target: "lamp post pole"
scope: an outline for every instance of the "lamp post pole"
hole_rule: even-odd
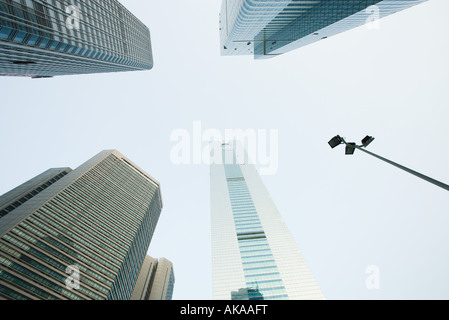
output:
[[[372,156],[392,165],[407,172],[420,178],[435,185],[448,191],[449,191],[449,185],[443,183],[406,167],[387,159],[369,151],[363,148],[367,146],[368,145],[365,145],[359,146],[353,143],[348,143],[342,138],[338,136],[334,138],[342,142],[341,143],[346,145],[347,150],[353,149],[357,149],[362,151]],[[336,145],[332,146],[334,148],[335,146]],[[346,154],[350,154],[352,153],[348,153]],[[371,142],[373,139],[372,137]]]
[[[443,183],[427,176],[415,171],[408,168],[392,161],[375,154],[367,150],[360,147],[361,146],[356,146],[357,149],[362,151],[370,155],[390,164],[405,171],[418,177],[424,180],[442,188],[448,191],[449,191],[449,185]]]

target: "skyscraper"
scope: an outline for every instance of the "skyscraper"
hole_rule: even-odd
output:
[[[27,76],[35,78],[41,78],[66,75],[143,70],[151,69],[153,65],[151,42],[149,29],[121,4],[116,0],[93,1],[89,0],[0,0],[0,75],[7,76]]]
[[[282,54],[348,30],[371,22],[428,0],[337,0],[315,1],[294,0],[278,1],[254,0],[223,0],[220,15],[221,55],[240,55],[253,54],[256,59],[268,58]]]
[[[273,300],[324,299],[322,292],[279,213],[254,166],[247,161],[247,155],[243,156],[236,152],[237,148],[231,144],[224,143],[221,147],[222,161],[211,164],[210,172],[211,194],[211,216],[213,289],[214,299],[223,300]]]
[[[29,181],[0,197],[0,204],[9,211],[0,218],[0,299],[73,300],[128,300],[132,293],[152,238],[162,207],[162,203],[159,183],[117,151],[105,150],[72,171],[68,169],[52,169]],[[53,182],[45,188],[41,188],[47,181]],[[58,181],[53,181],[59,174],[64,174]]]
[[[153,258],[150,256],[146,256],[135,287],[130,300],[172,300],[175,280],[173,266],[172,262],[164,258],[158,259]]]
[[[18,187],[8,192],[0,197],[0,218],[5,216],[12,211],[60,179],[72,171],[70,168],[61,168],[59,169],[50,169],[46,171],[25,183]]]

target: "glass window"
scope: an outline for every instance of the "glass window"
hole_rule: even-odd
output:
[[[35,35],[31,35],[30,38],[29,38],[27,43],[30,45],[35,45],[37,42],[39,38],[39,37]]]
[[[47,46],[50,41],[50,40],[43,38],[42,39],[42,40],[39,45],[39,46],[43,48],[47,47]]]
[[[17,32],[14,38],[14,41],[17,42],[22,42],[27,34],[25,32],[21,31],[20,31],[18,32]]]
[[[12,30],[11,28],[6,27],[2,27],[0,31],[0,38],[5,39],[7,39],[9,36]]]
[[[51,49],[55,50],[59,44],[59,42],[57,41],[52,41],[52,45],[51,43],[50,48]]]

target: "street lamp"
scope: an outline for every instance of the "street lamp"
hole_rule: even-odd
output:
[[[343,143],[343,139],[339,136],[338,135],[336,136],[329,141],[329,145],[333,148],[334,148]]]
[[[344,144],[346,145],[345,155],[353,155],[356,149],[360,150],[383,161],[414,175],[424,180],[440,187],[448,191],[449,191],[449,185],[443,183],[415,171],[389,160],[364,149],[365,148],[374,141],[374,137],[370,136],[366,136],[362,141],[362,145],[358,145],[352,142],[349,143],[345,141],[345,139],[338,135],[337,135],[328,142],[332,149],[333,149],[339,145]]]

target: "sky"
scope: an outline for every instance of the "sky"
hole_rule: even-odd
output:
[[[237,130],[277,132],[277,171],[261,177],[327,299],[333,300],[418,299],[448,299],[449,239],[449,195],[447,191],[361,152],[345,157],[343,146],[332,150],[327,143],[337,133],[350,141],[358,142],[368,134],[376,138],[369,150],[449,185],[448,160],[449,77],[448,0],[433,0],[382,19],[377,30],[363,26],[271,59],[255,61],[252,56],[220,57],[218,18],[221,0],[145,0],[120,0],[125,6],[150,28],[155,66],[150,71],[56,77],[51,79],[0,78],[0,147],[3,153],[0,163],[0,195],[52,167],[77,167],[101,151],[115,148],[160,182],[164,206],[148,253],[154,257],[165,257],[173,262],[176,280],[173,298],[177,300],[212,300],[210,228],[209,168],[207,164],[195,162],[193,148],[190,162],[177,165],[172,152],[177,143],[172,139],[175,132],[190,133],[191,146],[204,143],[196,138],[195,132]]]

